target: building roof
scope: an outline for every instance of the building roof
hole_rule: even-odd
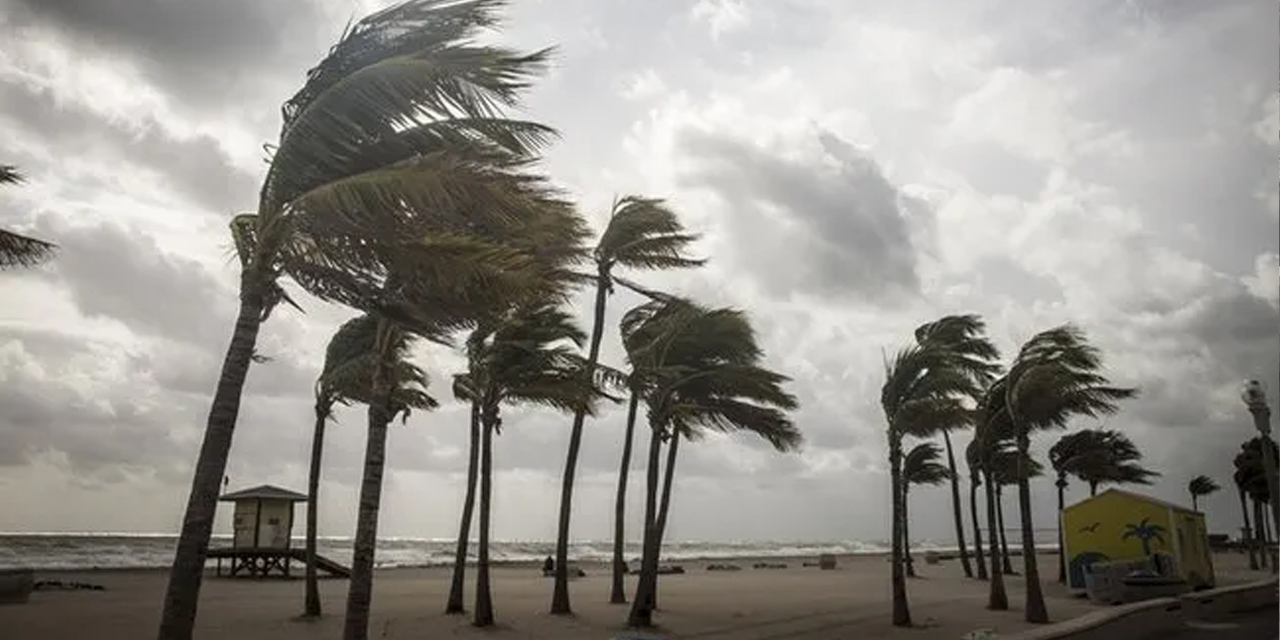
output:
[[[1070,509],[1081,504],[1108,494],[1115,494],[1168,508],[1190,513],[1197,513],[1190,508],[1146,495],[1114,488],[1108,488],[1097,495],[1086,498],[1064,508],[1064,510]]]
[[[262,485],[245,489],[225,494],[220,497],[220,501],[263,500],[284,500],[294,502],[304,502],[308,500],[307,495],[270,485]]]

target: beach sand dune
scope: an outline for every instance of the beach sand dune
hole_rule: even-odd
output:
[[[657,620],[662,627],[652,632],[626,632],[629,637],[713,640],[835,640],[871,638],[954,639],[971,630],[989,627],[1004,635],[1028,627],[1021,619],[1022,579],[1009,576],[1010,612],[986,611],[986,583],[964,578],[955,560],[935,566],[919,565],[921,577],[908,583],[916,629],[894,629],[889,623],[888,564],[883,556],[840,557],[839,569],[829,572],[801,565],[811,558],[768,561],[788,563],[786,569],[752,569],[753,559],[683,562],[688,573],[661,578]],[[607,604],[609,577],[605,565],[583,565],[589,575],[570,583],[577,615],[569,619],[546,615],[551,583],[532,566],[506,566],[493,569],[498,628],[486,631],[470,627],[468,618],[442,615],[449,573],[445,568],[382,570],[377,575],[370,637],[395,639],[484,638],[559,640],[607,640],[621,633],[627,607]],[[81,638],[100,640],[133,640],[153,637],[166,576],[161,571],[117,571],[51,574],[38,577],[102,584],[107,591],[38,591],[27,605],[0,606],[0,636],[8,640],[59,640]],[[327,640],[341,638],[346,580],[322,580],[321,589],[326,617],[313,623],[294,620],[302,605],[302,581],[258,581],[208,578],[203,588],[196,637],[208,640]],[[1063,621],[1097,607],[1072,596],[1050,579],[1045,584],[1052,618]],[[1231,584],[1259,578],[1264,574],[1245,571],[1242,556],[1222,553],[1216,559],[1220,584]],[[705,571],[706,564],[728,562],[743,566],[742,572]],[[1056,557],[1045,555],[1041,567],[1052,577],[1056,572]]]

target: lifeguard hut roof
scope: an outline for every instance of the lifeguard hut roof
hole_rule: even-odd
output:
[[[284,500],[294,502],[305,502],[309,499],[306,495],[271,485],[262,485],[225,494],[220,497],[220,501],[231,502],[246,500]]]

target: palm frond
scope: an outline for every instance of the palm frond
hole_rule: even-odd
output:
[[[609,222],[594,251],[595,260],[606,270],[614,264],[632,268],[653,269],[688,268],[701,266],[705,260],[687,256],[685,252],[699,237],[695,234],[687,233],[673,210],[661,199],[627,195],[614,203]]]
[[[0,269],[4,269],[16,267],[32,267],[50,259],[56,254],[57,246],[53,243],[2,229],[0,229]]]
[[[904,482],[914,485],[939,485],[951,478],[951,474],[947,465],[942,462],[941,449],[935,442],[923,442],[910,449],[904,457],[902,464],[902,478]]]

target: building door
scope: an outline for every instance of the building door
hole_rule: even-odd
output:
[[[233,523],[233,547],[241,548],[254,547],[256,542],[254,538],[257,515],[256,502],[242,501],[235,503]]]

